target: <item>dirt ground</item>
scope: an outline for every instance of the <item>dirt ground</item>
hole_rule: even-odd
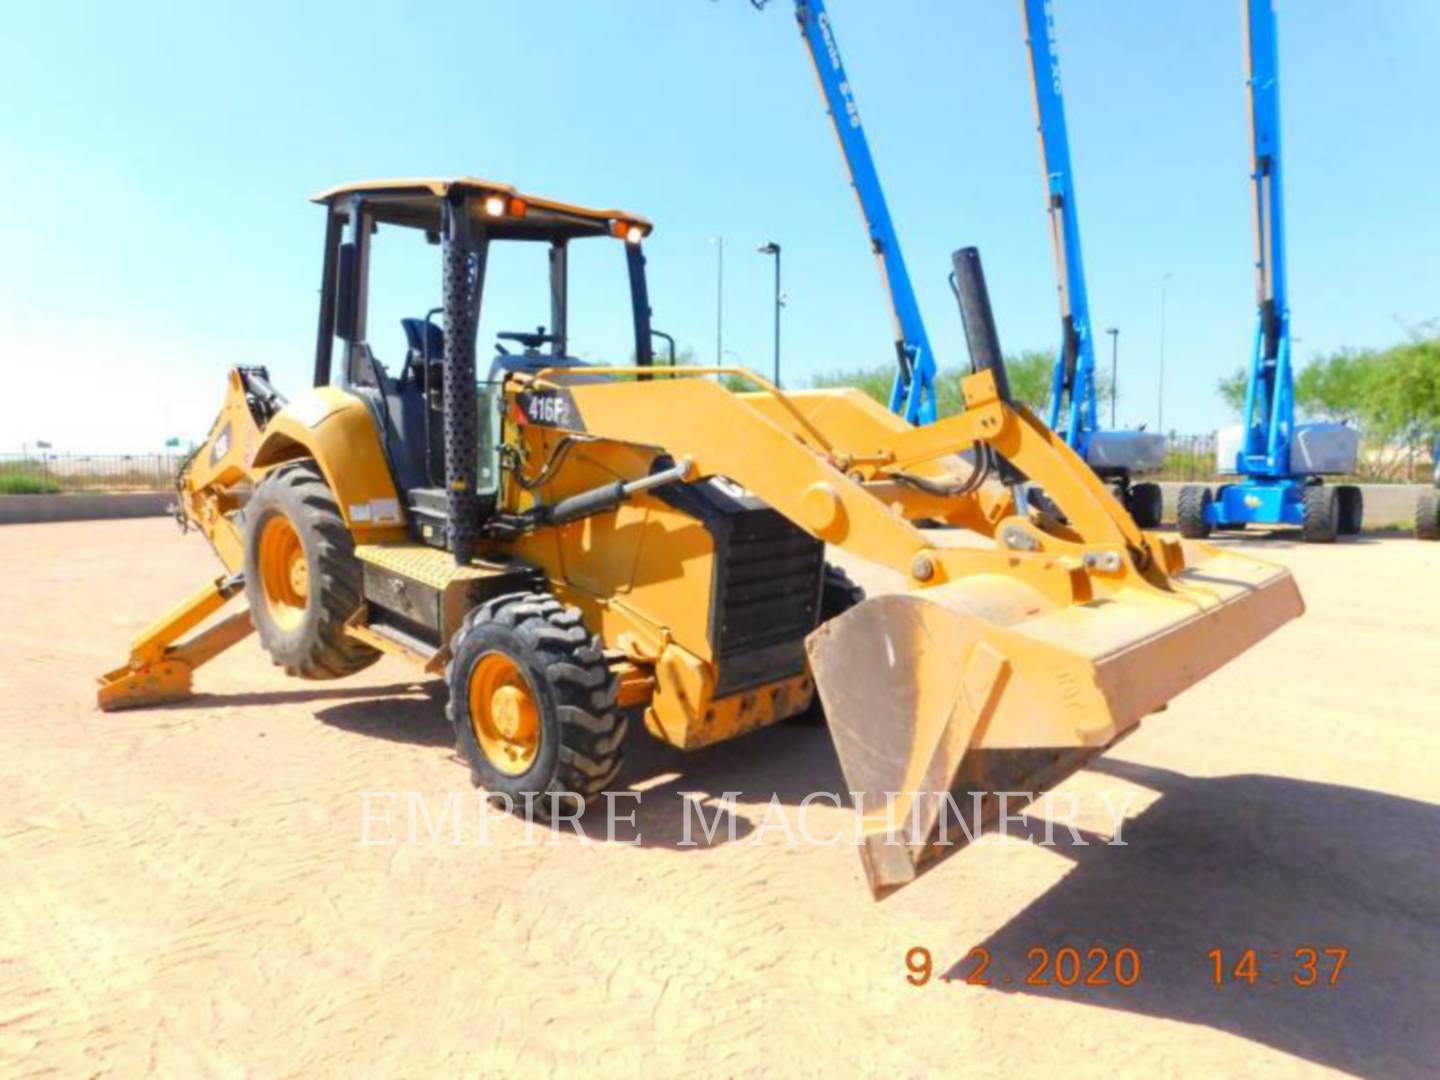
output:
[[[689,1066],[704,1074],[1206,1074],[1347,1072],[1383,1076],[1434,1076],[1440,1048],[1440,547],[1393,536],[1322,548],[1280,537],[1248,544],[1295,569],[1310,612],[1145,723],[1140,732],[1061,788],[1079,801],[1082,847],[1060,829],[1053,848],[1020,838],[984,840],[881,904],[870,900],[855,853],[843,844],[793,846],[766,820],[773,795],[794,815],[806,792],[844,790],[824,729],[788,725],[687,757],[634,734],[623,782],[644,794],[613,842],[544,833],[527,845],[521,821],[485,817],[453,752],[439,699],[394,660],[336,685],[287,681],[250,640],[200,672],[201,696],[181,707],[106,715],[93,707],[94,675],[122,661],[131,635],[219,569],[202,541],[160,520],[8,527],[0,531],[4,753],[0,760],[0,1074],[400,1074],[666,1070]],[[1136,949],[1143,971],[1132,987],[1024,986],[1032,948]],[[734,841],[685,846],[683,792],[738,793]],[[1295,949],[1348,949],[1338,985],[1294,986]],[[1254,947],[1262,977],[1215,988],[1208,952],[1220,947],[1229,966]],[[808,819],[815,836],[841,833],[849,817],[821,801]],[[935,977],[920,988],[907,983],[906,954],[929,948]],[[940,977],[973,971],[972,948],[989,950],[991,987]],[[1101,796],[1129,805],[1119,847]],[[448,792],[464,816],[443,817]]]

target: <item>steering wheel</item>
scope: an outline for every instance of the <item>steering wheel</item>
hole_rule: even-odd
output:
[[[544,327],[540,326],[533,332],[503,332],[496,335],[498,340],[507,341],[514,341],[522,345],[529,351],[537,350],[542,344],[551,344],[559,341],[558,336],[546,333]]]

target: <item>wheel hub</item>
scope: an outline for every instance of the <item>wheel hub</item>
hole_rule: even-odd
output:
[[[523,774],[531,767],[538,752],[541,732],[538,706],[523,673],[513,660],[499,653],[490,653],[480,658],[472,671],[468,696],[472,729],[479,747],[489,762],[502,773],[514,776]]]
[[[492,699],[492,712],[501,735],[512,741],[525,741],[533,735],[535,726],[534,710],[528,694],[514,686],[506,685],[497,690]]]
[[[308,564],[302,540],[294,525],[282,514],[265,521],[258,543],[257,562],[261,588],[269,616],[282,629],[292,629],[303,619],[308,602]]]
[[[289,570],[289,576],[291,587],[300,597],[308,596],[308,564],[301,553],[297,553],[298,557],[292,557]]]

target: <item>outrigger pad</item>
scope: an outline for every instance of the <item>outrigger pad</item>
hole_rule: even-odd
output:
[[[1289,571],[1246,557],[1194,544],[1185,550],[1190,568],[1168,578],[1169,589],[1138,585],[1087,603],[1059,605],[1014,578],[982,574],[936,587],[871,598],[813,632],[806,646],[843,773],[863,820],[862,858],[872,891],[877,897],[894,890],[965,841],[956,812],[974,829],[973,808],[990,817],[997,792],[1038,794],[1059,783],[1174,697],[1303,612],[1303,604]]]
[[[115,669],[100,678],[100,687],[97,693],[97,704],[103,712],[178,702],[193,695],[193,670],[189,664],[182,661],[168,659],[136,670],[128,666]]]

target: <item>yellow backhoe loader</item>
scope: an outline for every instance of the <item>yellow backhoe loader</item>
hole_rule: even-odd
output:
[[[101,677],[99,706],[111,710],[185,698],[195,669],[249,633],[293,676],[343,678],[389,652],[447,680],[454,735],[478,785],[517,800],[594,799],[615,781],[630,718],[673,747],[697,748],[822,708],[863,824],[862,861],[877,896],[911,880],[944,850],[935,837],[946,794],[1047,789],[1134,728],[1142,718],[1303,610],[1287,572],[1237,554],[1141,531],[1087,466],[1009,393],[976,254],[956,253],[955,278],[972,359],[963,412],[915,429],[855,390],[785,392],[744,371],[755,391],[731,393],[709,369],[654,366],[643,245],[652,225],[630,212],[581,208],[471,179],[374,181],[317,195],[327,220],[313,389],[285,401],[262,368],[233,368],[223,412],[179,478],[180,518],[207,535],[226,572],[145,632],[125,665]],[[572,242],[605,237],[625,254],[637,364],[618,368],[582,362],[570,355],[568,264]],[[498,333],[495,361],[477,378],[476,345],[487,266],[505,245],[540,246],[548,260],[549,329]],[[440,280],[408,284],[430,313],[401,320],[407,351],[397,374],[377,359],[368,326],[372,278],[390,234],[438,248]],[[899,574],[903,590],[868,599],[826,560],[826,545]],[[242,591],[247,609],[199,627]],[[1045,489],[1043,509],[1027,505],[1022,479]]]

